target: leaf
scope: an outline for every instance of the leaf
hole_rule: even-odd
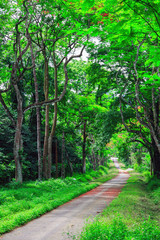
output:
[[[95,0],[85,0],[82,5],[82,10],[87,10],[93,6],[94,6],[95,2]]]

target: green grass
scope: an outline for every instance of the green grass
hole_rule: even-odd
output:
[[[117,198],[113,200],[109,206],[104,210],[102,214],[97,217],[93,222],[87,223],[85,227],[80,236],[74,237],[74,239],[89,240],[147,240],[160,240],[160,186],[160,180],[151,180],[148,185],[144,182],[144,178],[138,174],[133,173],[127,184]]]
[[[28,182],[21,184],[14,182],[12,182],[5,187],[0,186],[0,234],[11,231],[11,230],[28,222],[55,208],[84,193],[96,187],[102,183],[112,178],[117,175],[118,171],[114,168],[110,168],[109,170],[99,172],[100,170],[95,172],[97,178],[96,180],[91,176],[89,172],[83,176],[84,175],[77,175],[77,177],[68,177],[65,179],[51,179],[47,181],[37,182]]]

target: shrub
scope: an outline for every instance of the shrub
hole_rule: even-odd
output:
[[[142,170],[140,166],[140,164],[139,166],[136,162],[134,165],[134,170],[137,172],[142,172]]]
[[[101,165],[100,167],[99,165],[99,170],[102,170],[106,175],[108,172],[108,171],[107,167]]]
[[[151,173],[149,171],[145,171],[144,170],[143,175],[145,178],[145,182],[147,182],[148,183],[151,178]]]
[[[160,239],[160,232],[158,228],[154,222],[149,220],[145,221],[140,225],[136,225],[135,227],[130,230],[127,226],[121,219],[122,218],[116,218],[110,223],[112,224],[108,224],[103,221],[96,220],[92,223],[88,224],[81,234],[79,238],[77,239],[84,240],[152,240],[156,240]]]
[[[128,234],[126,225],[120,220],[118,219],[116,219],[109,225],[103,221],[98,221],[98,220],[88,225],[84,231],[82,233],[80,237],[81,240],[117,240],[121,240],[126,239],[127,234]]]
[[[150,218],[149,220],[142,222],[142,224],[141,225],[136,227],[134,231],[133,229],[133,232],[131,232],[132,239],[137,240],[156,240],[160,239],[160,232],[157,226],[156,227],[156,223],[152,221],[150,221]]]
[[[155,176],[151,178],[150,179],[148,182],[147,189],[151,191],[152,190],[154,190],[158,188],[159,186],[160,188],[160,180],[156,178],[158,177]]]
[[[98,172],[100,175],[101,176],[105,175],[105,172],[103,170],[99,169]]]
[[[88,174],[86,174],[83,176],[87,179],[86,180],[90,181],[94,178]]]
[[[97,171],[92,170],[90,173],[90,176],[94,177],[92,178],[97,178],[98,177],[97,174],[98,176]]]
[[[151,197],[152,197],[155,204],[160,204],[160,187],[156,189],[151,193]]]

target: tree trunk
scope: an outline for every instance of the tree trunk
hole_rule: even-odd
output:
[[[104,166],[105,161],[105,157],[102,157],[101,165]],[[106,164],[107,166],[107,162],[106,160]]]
[[[51,178],[51,173],[52,157],[52,143],[53,137],[55,133],[57,121],[57,103],[58,102],[54,103],[54,117],[51,131],[48,141],[48,161],[47,176],[49,178]],[[55,98],[59,97],[58,96],[58,92],[57,79],[57,70],[58,70],[56,66],[55,67],[54,79],[55,87]]]
[[[97,156],[97,166],[99,167],[100,166],[101,158],[99,154]]]
[[[152,138],[152,148],[153,146],[152,151],[151,162],[153,170],[153,175],[158,177],[159,179],[160,177],[160,154],[155,142],[154,141]]]
[[[42,178],[41,160],[41,133],[40,131],[41,127],[40,116],[40,109],[38,106],[36,109],[37,125],[37,146],[38,162],[38,179],[41,180]],[[35,87],[35,102],[38,103],[39,101],[38,87],[38,83],[36,74],[35,63],[35,58],[33,52],[32,44],[30,36],[29,37],[31,53],[32,63],[34,67],[33,68],[34,85]]]
[[[151,156],[151,163],[150,168],[151,176],[153,176],[153,161],[152,163],[153,160]]]
[[[94,149],[92,149],[92,155],[93,163],[92,161],[93,166],[93,170],[96,170],[96,157],[94,151]]]
[[[41,156],[41,132],[40,127],[41,129],[40,113],[40,109],[38,108],[36,109],[37,121],[37,145],[38,161],[38,179],[41,180],[42,178],[42,171]]]
[[[55,157],[56,171],[56,178],[58,178],[58,157],[57,144],[57,138],[55,141]]]
[[[67,150],[66,151],[66,156],[68,163],[68,164],[70,168],[70,175],[73,176],[73,167],[71,162],[70,161]]]
[[[14,142],[14,146],[13,153],[14,151],[15,169],[15,176],[16,182],[18,182],[22,183],[23,179],[22,174],[22,162],[21,155],[23,150],[22,133],[22,128],[23,116],[22,101],[22,97],[18,88],[17,84],[15,84],[14,87],[16,93],[17,101],[17,120],[15,132]]]
[[[62,143],[61,158],[61,177],[64,178],[65,178],[65,168],[64,159],[65,145],[65,141],[64,132],[63,130]]]
[[[85,120],[84,124],[83,133],[83,158],[82,162],[83,160],[82,165],[82,173],[85,173],[86,171],[86,150],[85,152],[86,148],[86,136],[87,138],[86,133],[86,125],[87,121]]]
[[[45,134],[44,138],[43,153],[43,174],[44,178],[47,178],[47,163],[48,147],[49,130],[49,106],[48,104],[45,108]],[[48,71],[48,61],[46,57],[46,55],[44,52],[45,65],[44,82],[44,89],[45,101],[49,100],[48,99],[49,88]]]

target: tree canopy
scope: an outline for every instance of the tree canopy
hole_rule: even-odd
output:
[[[10,181],[14,176],[14,169],[16,181],[32,178],[48,178],[58,176],[62,170],[64,177],[64,169],[70,168],[70,172],[75,171],[85,172],[87,168],[95,168],[101,164],[106,164],[107,160],[112,152],[109,147],[122,132],[125,140],[117,146],[121,158],[127,159],[131,153],[125,156],[122,149],[126,149],[127,142],[132,142],[130,153],[135,149],[140,149],[150,155],[151,171],[155,175],[160,176],[160,81],[159,68],[160,64],[159,57],[160,49],[159,45],[160,35],[160,2],[156,0],[151,1],[145,0],[123,0],[74,0],[70,1],[66,0],[47,1],[37,0],[11,0],[7,1],[0,1],[0,59],[0,96],[1,132],[0,161],[2,166],[0,170],[1,182]],[[83,61],[83,54],[89,56]],[[7,169],[7,176],[3,173]],[[137,153],[137,163],[139,158]]]

